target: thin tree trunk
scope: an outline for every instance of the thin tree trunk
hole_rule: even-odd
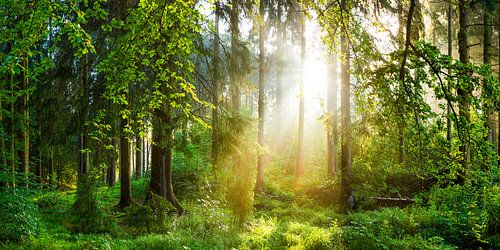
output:
[[[219,67],[220,61],[220,48],[219,25],[219,20],[221,13],[220,4],[218,0],[216,0],[214,4],[215,4],[215,30],[213,42],[213,75],[212,96],[212,100],[214,107],[212,111],[212,166],[214,170],[217,168],[218,160],[218,140],[217,136],[218,130],[218,118],[219,98],[218,93],[219,95],[220,77]]]
[[[10,147],[11,145],[10,152],[10,162],[11,166],[12,182],[12,187],[16,189],[16,146],[15,125],[15,114],[16,116],[15,109],[15,101],[16,99],[14,91],[14,84],[13,75],[11,75],[10,82],[10,92],[11,96],[10,111],[11,120],[10,129],[11,142]]]
[[[451,0],[448,4],[448,33],[448,56],[452,57],[452,38],[453,34],[452,25],[452,5]],[[447,140],[451,148],[452,142],[452,130],[451,111],[451,107],[448,101],[447,104]],[[448,70],[448,74],[451,75],[451,66]],[[449,85],[451,85],[451,81],[450,79]]]
[[[161,128],[159,118],[153,118],[153,125],[151,151],[151,178],[148,190],[152,193],[164,197],[164,193],[162,187],[162,177],[164,172],[163,170],[162,155],[162,151],[159,144],[161,143],[161,134],[160,130]],[[150,198],[150,195],[147,197]]]
[[[259,27],[259,86],[258,109],[259,122],[258,125],[258,142],[261,147],[265,146],[264,145],[264,130],[265,94],[265,49],[264,45],[265,37],[264,14],[264,0],[260,0],[259,7],[259,14],[260,18]],[[255,189],[258,191],[262,190],[264,187],[264,174],[263,170],[264,166],[264,157],[263,153],[259,153],[258,157],[257,170],[257,177]]]
[[[132,201],[131,194],[131,175],[130,144],[129,140],[125,134],[124,135],[124,130],[127,125],[127,120],[122,118],[120,129],[121,134],[120,139],[120,201],[118,205],[120,208],[124,208],[130,205]]]
[[[23,63],[25,68],[23,71],[23,88],[26,92],[23,97],[22,105],[23,119],[23,166],[23,171],[25,183],[25,187],[28,188],[29,184],[29,179],[28,175],[29,171],[30,149],[29,126],[30,126],[29,119],[29,109],[28,105],[29,99],[29,93],[27,92],[29,84],[28,77],[28,73],[29,67],[28,62],[28,58],[26,57]]]
[[[136,164],[135,169],[136,170],[135,173],[136,178],[141,178],[142,176],[143,154],[143,147],[142,138],[139,136],[137,136],[136,139],[136,152],[135,156],[136,156],[135,160]]]
[[[491,54],[492,40],[493,26],[492,28],[493,22],[493,11],[494,7],[492,1],[493,0],[485,0],[484,6],[484,13],[483,38],[484,42],[483,49],[483,64],[491,65]],[[486,125],[488,129],[488,140],[493,146],[493,150],[495,149],[496,137],[496,133],[495,129],[496,125],[493,118],[493,110],[491,104],[486,104],[485,107],[486,108],[487,124]],[[486,82],[484,82],[484,92],[488,91],[487,89]]]
[[[171,115],[171,111],[168,107],[166,111],[167,112],[165,117],[164,124],[166,124],[166,136],[165,140],[166,144],[166,147],[164,151],[164,159],[163,163],[164,173],[163,177],[164,183],[165,197],[176,209],[179,215],[184,214],[184,209],[178,202],[175,196],[173,188],[172,171],[172,163],[173,131]]]
[[[457,92],[459,100],[459,107],[460,125],[462,129],[462,141],[459,150],[463,158],[460,160],[462,168],[458,181],[459,183],[463,183],[465,176],[464,177],[465,171],[468,167],[468,164],[470,156],[470,145],[469,141],[470,139],[467,132],[470,120],[470,107],[469,100],[470,92],[469,87],[460,86],[463,84],[458,84]],[[469,63],[468,33],[468,20],[467,11],[466,0],[459,0],[459,22],[460,26],[458,36],[459,57],[460,61],[465,64]]]
[[[329,113],[331,113],[331,127],[329,132],[327,135],[327,173],[328,179],[333,179],[335,175],[337,168],[337,160],[338,156],[337,151],[338,138],[337,123],[337,96],[338,92],[337,87],[337,64],[338,66],[337,55],[335,51],[335,54],[332,54],[332,62],[328,71],[329,82],[328,86],[327,95],[327,109]]]
[[[341,210],[346,212],[349,206],[348,198],[349,200],[351,198],[352,192],[350,184],[351,178],[351,129],[350,106],[350,57],[349,42],[347,32],[349,32],[348,23],[344,20],[341,30],[341,53],[343,57],[341,65],[341,78],[342,82],[341,97],[341,103],[342,117],[341,124],[342,128],[341,151],[342,155],[341,162],[341,192],[340,196],[341,202]],[[346,7],[346,0],[341,0],[341,7],[344,13],[349,13]]]
[[[282,21],[283,4],[283,0],[278,0],[277,13],[277,33],[276,35],[277,39],[276,62],[276,96],[275,129],[276,135],[274,148],[278,153],[282,151],[283,137],[283,132],[282,128],[283,124],[283,108],[284,86],[283,80],[284,56],[283,50],[284,38],[284,25]]]
[[[305,40],[305,14],[301,12],[301,20],[300,18],[301,25],[301,29],[300,33],[301,37],[301,67],[302,71],[301,74],[299,99],[299,118],[298,139],[298,143],[296,163],[295,174],[296,178],[303,174],[304,162],[304,105],[305,107],[304,98],[304,84],[305,78],[304,74],[305,60],[305,45],[306,47]]]
[[[237,60],[238,55],[239,37],[239,0],[232,0],[232,7],[230,15],[231,40],[231,63],[233,66],[238,65],[238,58]],[[238,113],[241,105],[241,100],[239,82],[239,78],[238,73],[234,70],[230,70],[231,91],[232,111]]]

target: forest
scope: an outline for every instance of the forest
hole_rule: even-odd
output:
[[[0,0],[0,249],[500,249],[500,0]]]

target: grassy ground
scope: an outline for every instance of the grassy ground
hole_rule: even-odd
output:
[[[136,222],[141,219],[134,216],[134,208],[125,211],[118,211],[115,207],[119,198],[119,187],[110,188],[104,187],[99,188],[98,199],[102,205],[102,209],[113,222],[113,227],[108,234],[74,234],[70,231],[72,222],[69,212],[75,197],[75,191],[53,193],[51,197],[34,195],[34,199],[39,205],[42,232],[37,236],[33,237],[21,244],[2,243],[0,248],[11,249],[233,249],[410,249],[442,249],[451,248],[442,238],[430,236],[419,230],[425,219],[420,210],[383,209],[378,211],[354,213],[347,215],[336,214],[334,207],[320,206],[316,200],[305,194],[304,188],[308,185],[283,181],[267,188],[266,192],[257,196],[254,203],[255,211],[244,225],[235,225],[231,212],[208,192],[199,194],[198,198],[181,198],[182,203],[189,212],[184,216],[168,215],[163,226],[151,229],[146,225]],[[145,179],[133,180],[134,200],[142,204],[146,186]]]

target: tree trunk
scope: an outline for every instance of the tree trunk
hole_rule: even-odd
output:
[[[485,0],[484,7],[484,13],[483,38],[484,42],[483,47],[483,64],[487,64],[491,66],[491,50],[492,44],[493,22],[493,17],[494,19],[493,10],[494,8],[492,0]],[[488,141],[493,145],[493,149],[495,149],[496,137],[496,125],[493,118],[493,109],[491,104],[487,103],[486,102],[485,107],[486,116],[487,121],[486,125],[488,129]],[[484,92],[488,91],[487,89],[486,82],[484,82]]]
[[[81,66],[81,74],[80,78],[81,83],[80,90],[80,112],[78,128],[78,136],[79,134],[78,143],[78,154],[79,158],[78,165],[78,172],[79,176],[85,176],[88,172],[88,154],[84,151],[87,147],[87,137],[86,132],[85,125],[87,114],[88,101],[87,88],[87,80],[88,72],[87,74],[88,64],[88,55],[84,55],[82,59]]]
[[[143,142],[142,144],[143,139],[139,136],[137,136],[136,139],[136,146],[135,150],[136,156],[135,160],[136,164],[135,169],[135,175],[137,179],[142,177],[143,154]]]
[[[148,190],[153,193],[158,195],[164,197],[164,193],[162,187],[162,178],[164,171],[163,172],[164,167],[162,163],[162,159],[163,157],[162,152],[160,147],[161,139],[161,134],[160,130],[161,128],[159,118],[155,117],[153,121],[153,129],[151,151],[151,178]]]
[[[29,70],[28,60],[27,56],[22,60],[25,68],[23,71],[23,88],[26,92],[23,97],[22,103],[23,121],[23,156],[22,154],[23,160],[22,162],[25,185],[27,189],[29,185],[29,181],[28,172],[29,174],[30,149],[29,126],[30,126],[29,119],[29,109],[28,104],[29,100],[28,85],[29,87],[28,74],[28,68]]]
[[[452,5],[451,0],[448,4],[448,26],[447,24],[448,32],[448,56],[452,57],[452,38],[453,34],[452,25]],[[452,141],[452,130],[451,111],[452,107],[450,105],[448,101],[447,102],[447,140],[451,149]],[[448,70],[448,74],[451,75],[451,66]],[[451,85],[451,81],[450,79],[449,85]]]
[[[276,66],[276,102],[275,121],[274,123],[275,127],[274,150],[279,153],[282,151],[283,137],[284,131],[282,130],[283,124],[283,108],[284,86],[283,80],[284,58],[283,48],[284,40],[284,24],[282,21],[283,4],[283,0],[278,0],[277,5],[277,35]]]
[[[116,179],[116,159],[114,159],[108,164],[107,175],[107,182],[109,187],[114,187]]]
[[[13,75],[11,75],[10,82],[10,95],[11,99],[10,108],[10,134],[11,138],[10,151],[10,163],[12,178],[12,187],[16,189],[16,165],[17,161],[16,156],[16,149],[15,122],[16,122],[15,115],[16,115],[15,110],[15,105],[16,95],[14,92],[14,82]]]
[[[124,134],[124,130],[126,126],[128,121],[125,119],[121,119],[121,125],[120,134],[121,132],[120,141],[120,201],[118,205],[120,208],[124,208],[130,205],[132,201],[131,194],[131,177],[130,144],[128,137]]]
[[[258,142],[261,147],[264,147],[264,130],[265,94],[265,49],[264,44],[265,38],[264,15],[264,0],[260,0],[259,9],[260,22],[259,23],[259,86],[258,109],[259,122],[258,125]],[[264,165],[264,155],[260,152],[258,156],[257,171],[257,176],[255,189],[258,191],[262,190],[264,187],[264,175],[263,171]]]
[[[164,181],[165,197],[176,209],[178,214],[181,215],[184,213],[184,209],[178,202],[175,196],[173,188],[172,175],[172,133],[173,131],[171,127],[169,123],[168,124],[166,139],[167,147],[164,151],[164,158],[163,164],[165,172],[164,177]],[[170,117],[166,118],[170,120]]]
[[[239,0],[232,0],[232,6],[230,16],[231,41],[231,63],[235,68],[238,64],[239,66],[237,56],[238,56],[239,36]],[[232,111],[237,113],[240,111],[241,101],[239,82],[239,78],[238,73],[234,70],[230,70],[231,92],[232,107]]]
[[[301,74],[299,99],[299,116],[298,139],[298,143],[296,163],[295,174],[296,178],[303,174],[304,162],[304,105],[305,107],[304,98],[304,84],[305,78],[304,74],[305,60],[305,45],[306,47],[305,40],[305,15],[302,11],[300,20],[301,24],[301,29],[300,33],[301,37],[301,70],[302,68]],[[303,5],[300,6],[304,9]]]
[[[342,83],[341,96],[341,114],[342,118],[341,123],[342,128],[341,145],[341,188],[340,201],[341,209],[344,213],[349,207],[348,199],[351,199],[352,192],[350,184],[351,178],[351,129],[350,106],[350,57],[349,42],[347,32],[349,32],[348,23],[344,20],[341,30],[341,52],[343,59],[341,65],[341,77]],[[341,7],[345,14],[349,12],[346,7],[346,0],[341,0]]]
[[[214,171],[217,167],[218,161],[218,150],[219,148],[217,135],[218,131],[218,121],[219,95],[220,78],[221,78],[219,70],[220,58],[220,48],[219,25],[219,20],[221,13],[220,4],[218,0],[216,0],[214,4],[215,4],[215,30],[213,42],[213,73],[212,96],[212,101],[214,108],[212,112],[212,166]]]
[[[337,157],[338,159],[337,150],[338,139],[337,122],[337,96],[338,92],[337,87],[337,54],[332,54],[332,63],[329,68],[328,73],[329,82],[327,92],[327,110],[331,115],[331,127],[328,132],[327,137],[327,175],[330,180],[334,178],[337,168]]]
[[[461,135],[462,140],[459,149],[463,158],[460,160],[462,168],[458,181],[459,183],[463,183],[465,171],[468,167],[468,163],[470,156],[470,147],[469,138],[467,133],[470,120],[470,110],[469,97],[471,93],[470,87],[461,85],[459,80],[457,92],[459,103],[459,114],[461,130],[462,136]],[[459,22],[460,26],[458,36],[459,57],[460,61],[465,64],[469,63],[468,33],[468,21],[466,0],[459,0]]]

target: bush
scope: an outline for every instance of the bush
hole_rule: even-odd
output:
[[[103,210],[97,199],[96,184],[95,178],[89,174],[89,176],[85,177],[80,181],[75,202],[72,207],[71,215],[72,215],[73,224],[70,230],[77,233],[104,233],[111,232],[116,226],[115,221],[110,218],[115,218],[108,215],[105,210]]]
[[[22,195],[14,193],[12,190],[1,190],[0,195],[0,241],[22,242],[31,236],[36,236],[39,232],[39,226],[40,222],[37,209],[33,202]]]
[[[57,210],[63,210],[67,208],[69,204],[68,200],[63,197],[61,193],[57,192],[50,192],[41,196],[36,199],[36,203],[40,209],[42,209],[46,211]]]
[[[155,194],[151,193],[152,198],[148,200],[141,206],[133,204],[126,208],[125,213],[125,219],[126,225],[130,228],[130,232],[134,235],[138,235],[148,233],[161,233],[166,232],[167,228],[165,222],[167,215],[170,211],[175,211],[175,209],[162,197]]]
[[[323,228],[311,226],[307,224],[293,222],[289,224],[289,225],[286,231],[283,235],[285,242],[286,246],[291,248],[298,249],[343,249],[341,231],[335,221],[330,228]]]

